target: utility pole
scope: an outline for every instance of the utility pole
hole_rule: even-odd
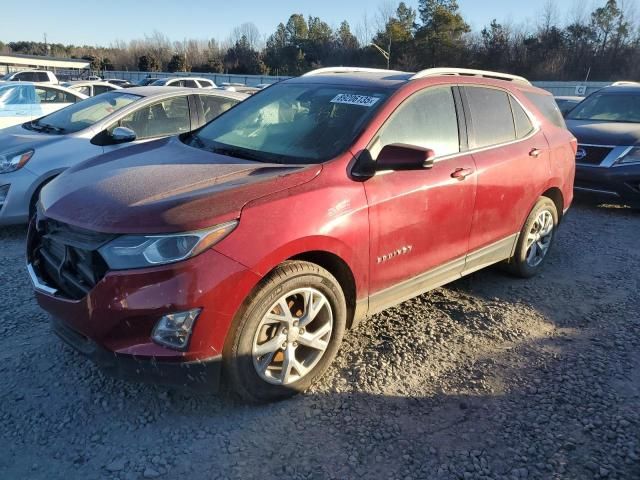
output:
[[[388,51],[383,49],[375,43],[371,42],[370,45],[377,49],[386,60],[387,64],[387,68],[389,71],[390,67],[390,57],[391,53],[390,52],[391,46],[391,42],[389,42],[389,44]]]

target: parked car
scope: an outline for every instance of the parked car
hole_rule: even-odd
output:
[[[263,401],[282,398],[307,388],[325,371],[337,352],[345,331],[364,317],[494,263],[504,262],[513,273],[527,278],[541,271],[556,234],[556,228],[573,199],[575,139],[568,131],[552,96],[520,77],[497,73],[455,69],[432,69],[415,74],[368,69],[332,68],[281,82],[249,98],[194,133],[160,140],[95,158],[66,171],[42,190],[38,213],[28,233],[28,266],[39,304],[53,315],[54,329],[62,338],[109,371],[144,379],[216,390],[221,374],[230,387],[247,399]]]
[[[82,93],[85,95],[91,97],[103,93],[117,89],[123,88],[107,82],[89,81],[71,81],[60,84],[65,87]]]
[[[242,85],[225,85],[220,88],[224,89],[224,90],[237,92],[244,93],[251,95],[252,95],[262,90],[256,87],[251,87],[247,86],[240,84]]]
[[[30,121],[56,111],[87,98],[87,96],[79,92],[59,86],[27,82],[0,84],[0,129]]]
[[[567,126],[577,138],[579,143],[576,155],[576,172],[575,187],[576,191],[603,200],[626,204],[640,208],[640,84],[611,85],[592,94],[570,112],[567,117]]]
[[[111,84],[116,85],[122,88],[129,88],[137,85],[127,80],[121,79],[104,79],[104,82],[110,83]]]
[[[156,81],[160,79],[156,77],[147,77],[137,82],[137,85],[140,86],[145,86],[150,85]]]
[[[555,100],[563,116],[565,116],[577,105],[584,99],[584,97],[576,96],[554,96]]]
[[[28,82],[57,85],[59,82],[56,76],[53,72],[41,70],[21,70],[21,71],[9,73],[0,78],[0,80],[5,81],[24,82]]]
[[[205,78],[193,77],[170,77],[158,79],[151,85],[158,86],[177,86],[191,88],[217,88],[216,84],[211,80]]]
[[[25,223],[30,214],[34,212],[38,194],[43,185],[67,168],[95,156],[162,137],[187,132],[211,120],[244,99],[246,95],[215,90],[195,93],[191,90],[176,88],[139,87],[124,90],[119,89],[96,96],[35,121],[0,131],[0,224]]]

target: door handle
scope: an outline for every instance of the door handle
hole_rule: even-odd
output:
[[[542,150],[541,150],[537,148],[530,149],[529,156],[536,158],[537,158],[542,154]]]
[[[473,173],[473,170],[464,168],[458,168],[453,172],[451,173],[451,177],[461,181]]]

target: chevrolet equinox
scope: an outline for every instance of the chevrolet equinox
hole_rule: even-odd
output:
[[[338,350],[345,331],[365,317],[499,261],[516,276],[531,277],[540,271],[553,243],[560,220],[572,201],[576,146],[551,95],[518,76],[461,69],[432,69],[416,73],[342,67],[321,69],[267,88],[193,132],[103,154],[69,169],[43,189],[28,235],[28,268],[39,304],[51,314],[54,332],[106,370],[122,376],[216,391],[221,382],[249,401],[271,401],[305,390],[327,369]]]

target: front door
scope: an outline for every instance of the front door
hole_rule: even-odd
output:
[[[476,185],[475,166],[471,155],[460,153],[459,125],[453,91],[450,86],[438,86],[421,90],[410,97],[394,112],[368,148],[374,160],[383,146],[397,143],[429,148],[436,153],[433,168],[413,171],[380,172],[364,183],[370,214],[370,290],[374,295],[409,280],[420,291],[420,284],[429,288],[429,279],[421,274],[434,271],[437,277],[455,276],[462,271],[467,250],[472,218]],[[408,299],[416,291],[401,296]]]

